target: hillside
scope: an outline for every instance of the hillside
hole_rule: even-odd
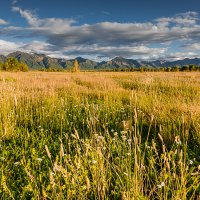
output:
[[[78,57],[74,59],[67,60],[62,58],[52,58],[44,54],[28,53],[18,51],[10,54],[6,56],[0,55],[0,62],[5,62],[7,57],[13,57],[17,59],[18,61],[26,63],[29,67],[31,69],[38,69],[47,68],[45,69],[52,68],[70,69],[74,66],[73,65],[75,59],[79,62],[80,69],[87,70],[92,70],[97,69],[95,70],[108,69],[116,69],[131,68],[150,67],[152,68],[167,67],[181,66],[193,64],[200,66],[200,58],[196,58],[192,59],[187,58],[182,60],[170,61],[163,60],[145,61],[141,61],[132,59],[128,59],[121,57],[116,57],[113,59],[106,62],[106,61],[101,62],[97,62],[87,59],[80,57]]]

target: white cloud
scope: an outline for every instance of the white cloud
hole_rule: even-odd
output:
[[[23,48],[26,50],[34,52],[44,53],[44,52],[48,51],[48,50],[51,45],[41,41],[32,41],[32,42],[25,44],[24,44]]]
[[[21,51],[29,53],[36,53],[45,54],[51,57],[58,57],[69,58],[68,56],[64,55],[65,54],[61,51],[54,51],[52,52],[50,48],[51,48],[51,45],[47,43],[40,41],[33,41],[25,43],[26,42],[12,42],[4,40],[0,40],[0,55],[6,55],[13,52],[17,51]]]
[[[51,18],[40,19],[33,11],[28,10],[24,10],[17,6],[13,6],[12,10],[19,13],[28,23],[28,27],[5,27],[0,30],[0,35],[6,35],[7,37],[28,38],[33,41],[19,46],[26,51],[44,53],[51,56],[57,56],[61,57],[66,56],[73,56],[84,55],[88,57],[94,56],[95,57],[110,57],[121,56],[134,58],[149,59],[164,57],[182,57],[186,56],[186,53],[181,52],[170,54],[168,48],[178,41],[180,42],[182,46],[190,41],[192,43],[197,43],[190,47],[194,49],[189,50],[188,56],[192,56],[196,53],[192,52],[199,49],[198,42],[200,42],[200,29],[198,13],[194,12],[189,12],[178,14],[172,17],[167,18],[163,17],[151,22],[141,23],[129,23],[107,22],[103,22],[92,24],[77,25],[75,20],[71,19]],[[151,48],[152,44],[160,48]],[[44,42],[37,41],[42,39]]]
[[[21,17],[23,17],[27,22],[32,29],[37,29],[41,31],[43,30],[46,31],[50,31],[53,33],[62,33],[62,32],[70,27],[70,25],[76,22],[74,19],[69,19],[51,18],[39,19],[36,14],[32,11],[28,10],[22,10],[21,8],[14,6],[12,8],[13,11],[18,12],[20,13]]]
[[[185,12],[187,13],[182,13],[178,14],[173,17],[163,18],[159,18],[156,20],[154,21],[158,22],[158,25],[163,26],[169,26],[170,23],[174,23],[178,25],[182,25],[187,26],[195,25],[198,21],[199,20],[198,17],[198,13],[196,12]]]
[[[38,53],[45,54],[51,57],[70,59],[78,56],[82,56],[97,61],[107,60],[117,56],[122,56],[127,58],[147,60],[163,59],[172,60],[178,60],[186,58],[194,58],[198,56],[197,53],[191,51],[187,52],[179,52],[169,53],[167,48],[152,48],[144,46],[138,46],[132,47],[128,46],[114,47],[100,47],[95,45],[91,46],[78,46],[80,47],[75,46],[52,51],[52,45],[45,42],[39,41],[34,41],[25,43],[21,42],[15,43],[17,42],[11,42],[4,40],[0,40],[0,54],[6,55],[15,51],[21,51],[31,53]]]
[[[52,45],[45,42],[39,41],[33,41],[25,44],[23,44],[23,47],[20,47],[24,49],[24,51],[31,53],[34,53],[45,54],[51,57],[66,57],[66,56],[62,50],[56,51],[52,51],[51,48],[52,50]]]
[[[31,11],[27,10],[23,10],[18,7],[13,7],[13,11],[19,12],[22,17],[25,18],[29,25],[29,27],[24,29],[24,31],[33,32],[28,36],[43,36],[47,38],[48,42],[54,44],[52,45],[64,46],[76,44],[101,44],[102,46],[107,45],[107,46],[140,44],[161,43],[169,43],[173,41],[188,38],[195,32],[200,34],[200,26],[197,25],[198,18],[196,12],[188,12],[179,14],[171,18],[160,18],[156,20],[155,19],[156,23],[151,22],[143,23],[129,23],[107,22],[103,22],[94,24],[74,25],[75,20],[71,19],[49,18],[40,19]],[[171,23],[175,23],[175,25],[171,25]]]
[[[167,53],[169,54],[165,55],[165,59],[172,60],[181,60],[187,58],[193,58],[198,57],[198,54],[194,52],[188,51],[190,52],[179,52]]]
[[[21,8],[14,6],[12,8],[13,11],[18,12],[19,12],[22,17],[25,18],[30,26],[34,26],[36,25],[37,27],[37,18],[33,13],[32,11],[26,10],[22,10]]]
[[[193,43],[191,44],[190,43],[183,45],[183,48],[187,49],[185,50],[199,51],[200,49],[200,43]]]
[[[8,23],[8,22],[2,19],[0,19],[0,25],[7,25]]]
[[[18,43],[6,41],[4,40],[0,40],[0,54],[4,54],[5,55],[15,51],[19,50],[22,45],[23,45],[22,43]]]
[[[104,47],[96,45],[84,45],[80,46],[73,46],[65,48],[64,49],[65,53],[66,51],[68,55],[74,54],[79,55],[86,55],[84,56],[92,55],[96,55],[98,58],[98,55],[102,55],[99,57],[107,57],[112,58],[116,56],[119,56],[135,58],[135,59],[138,58],[144,59],[145,58],[159,57],[165,53],[166,53],[167,49],[168,48],[152,48],[142,45],[144,46],[120,46],[118,47],[114,46],[110,46]]]

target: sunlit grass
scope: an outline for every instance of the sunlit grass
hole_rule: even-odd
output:
[[[0,179],[1,183],[0,194],[0,199],[133,199],[200,199],[200,80],[200,73],[101,73],[95,72],[89,73],[48,73],[30,72],[28,73],[0,73]]]

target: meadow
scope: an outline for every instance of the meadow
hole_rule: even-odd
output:
[[[153,199],[164,200],[171,199],[175,200],[200,199],[200,72],[100,72],[82,72],[78,73],[56,72],[20,72],[14,73],[0,72],[0,199],[51,199],[55,200],[66,199],[105,199],[140,200]]]

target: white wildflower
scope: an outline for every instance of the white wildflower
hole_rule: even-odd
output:
[[[123,135],[122,138],[125,142],[126,139],[126,136]]]
[[[117,137],[118,135],[118,133],[116,132],[114,132],[114,136]]]
[[[161,188],[165,186],[165,184],[166,183],[162,182],[158,185],[156,186],[159,188]]]
[[[127,141],[129,145],[131,145],[132,139],[128,139]]]
[[[14,165],[16,166],[20,164],[20,162],[15,162]]]
[[[127,134],[127,131],[121,131],[122,136],[123,134]]]
[[[103,140],[105,138],[102,136],[98,136],[98,137],[99,140]]]
[[[193,160],[189,160],[189,164],[192,165],[193,164]]]
[[[96,160],[92,160],[92,163],[95,164],[98,162]]]
[[[165,185],[165,183],[163,182],[161,182],[161,186],[164,187]]]

